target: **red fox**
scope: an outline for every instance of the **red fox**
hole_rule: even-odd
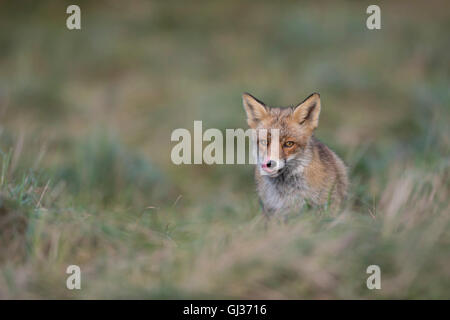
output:
[[[319,93],[313,93],[302,102],[295,107],[275,108],[270,108],[248,93],[243,93],[243,103],[247,116],[248,125],[256,131],[258,153],[255,174],[257,189],[263,208],[263,212],[268,216],[283,216],[295,210],[301,210],[305,203],[321,206],[331,203],[333,207],[341,202],[347,193],[348,181],[346,167],[341,159],[331,150],[317,139],[313,134],[318,125],[321,103]],[[278,129],[278,141],[271,141],[271,129]],[[258,133],[265,131],[264,137]]]

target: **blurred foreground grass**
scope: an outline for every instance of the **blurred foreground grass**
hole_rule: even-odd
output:
[[[387,3],[382,6],[383,30],[370,32],[365,28],[366,4],[354,2],[337,5],[333,3],[269,3],[214,2],[189,6],[178,3],[134,2],[126,6],[117,1],[89,3],[82,1],[82,32],[71,32],[65,29],[65,8],[62,3],[49,1],[18,8],[13,2],[1,4],[0,25],[0,161],[0,298],[450,298],[450,167],[450,109],[449,12],[447,2],[411,3]],[[349,200],[340,213],[308,211],[290,218],[286,225],[274,221],[266,226],[260,214],[250,166],[174,166],[170,161],[170,132],[178,127],[192,128],[194,120],[203,120],[203,127],[230,128],[246,127],[240,99],[242,91],[250,91],[271,105],[298,103],[311,92],[319,91],[324,102],[317,136],[338,152],[349,166],[352,184]],[[66,290],[66,266],[78,264],[82,271],[82,291]],[[366,288],[366,267],[372,264],[382,267],[382,289],[371,291]]]

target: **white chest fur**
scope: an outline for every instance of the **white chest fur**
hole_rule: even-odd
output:
[[[301,210],[305,202],[310,196],[310,190],[303,176],[303,167],[299,166],[293,170],[290,170],[274,178],[266,176],[262,176],[258,184],[258,192],[264,207],[264,211],[268,214],[282,214],[288,211],[294,211]]]

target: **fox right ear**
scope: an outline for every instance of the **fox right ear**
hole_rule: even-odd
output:
[[[293,114],[294,118],[299,124],[303,125],[307,128],[312,132],[318,126],[319,118],[321,107],[320,95],[317,93],[313,93],[304,100],[304,101],[294,108]]]
[[[248,93],[244,93],[242,97],[243,97],[243,105],[245,110],[247,114],[247,120],[248,124],[251,128],[255,128],[262,119],[268,115],[267,110],[265,104],[254,97]]]

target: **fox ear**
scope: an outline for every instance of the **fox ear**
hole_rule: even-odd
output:
[[[293,115],[295,120],[300,124],[305,126],[312,131],[317,128],[319,120],[319,116],[321,108],[320,96],[318,93],[314,93],[309,96],[301,103],[296,107],[295,107]]]
[[[243,105],[245,110],[247,114],[247,120],[248,124],[251,128],[255,128],[260,121],[265,117],[269,114],[268,113],[265,104],[254,97],[248,93],[244,93],[242,97],[243,97]]]

